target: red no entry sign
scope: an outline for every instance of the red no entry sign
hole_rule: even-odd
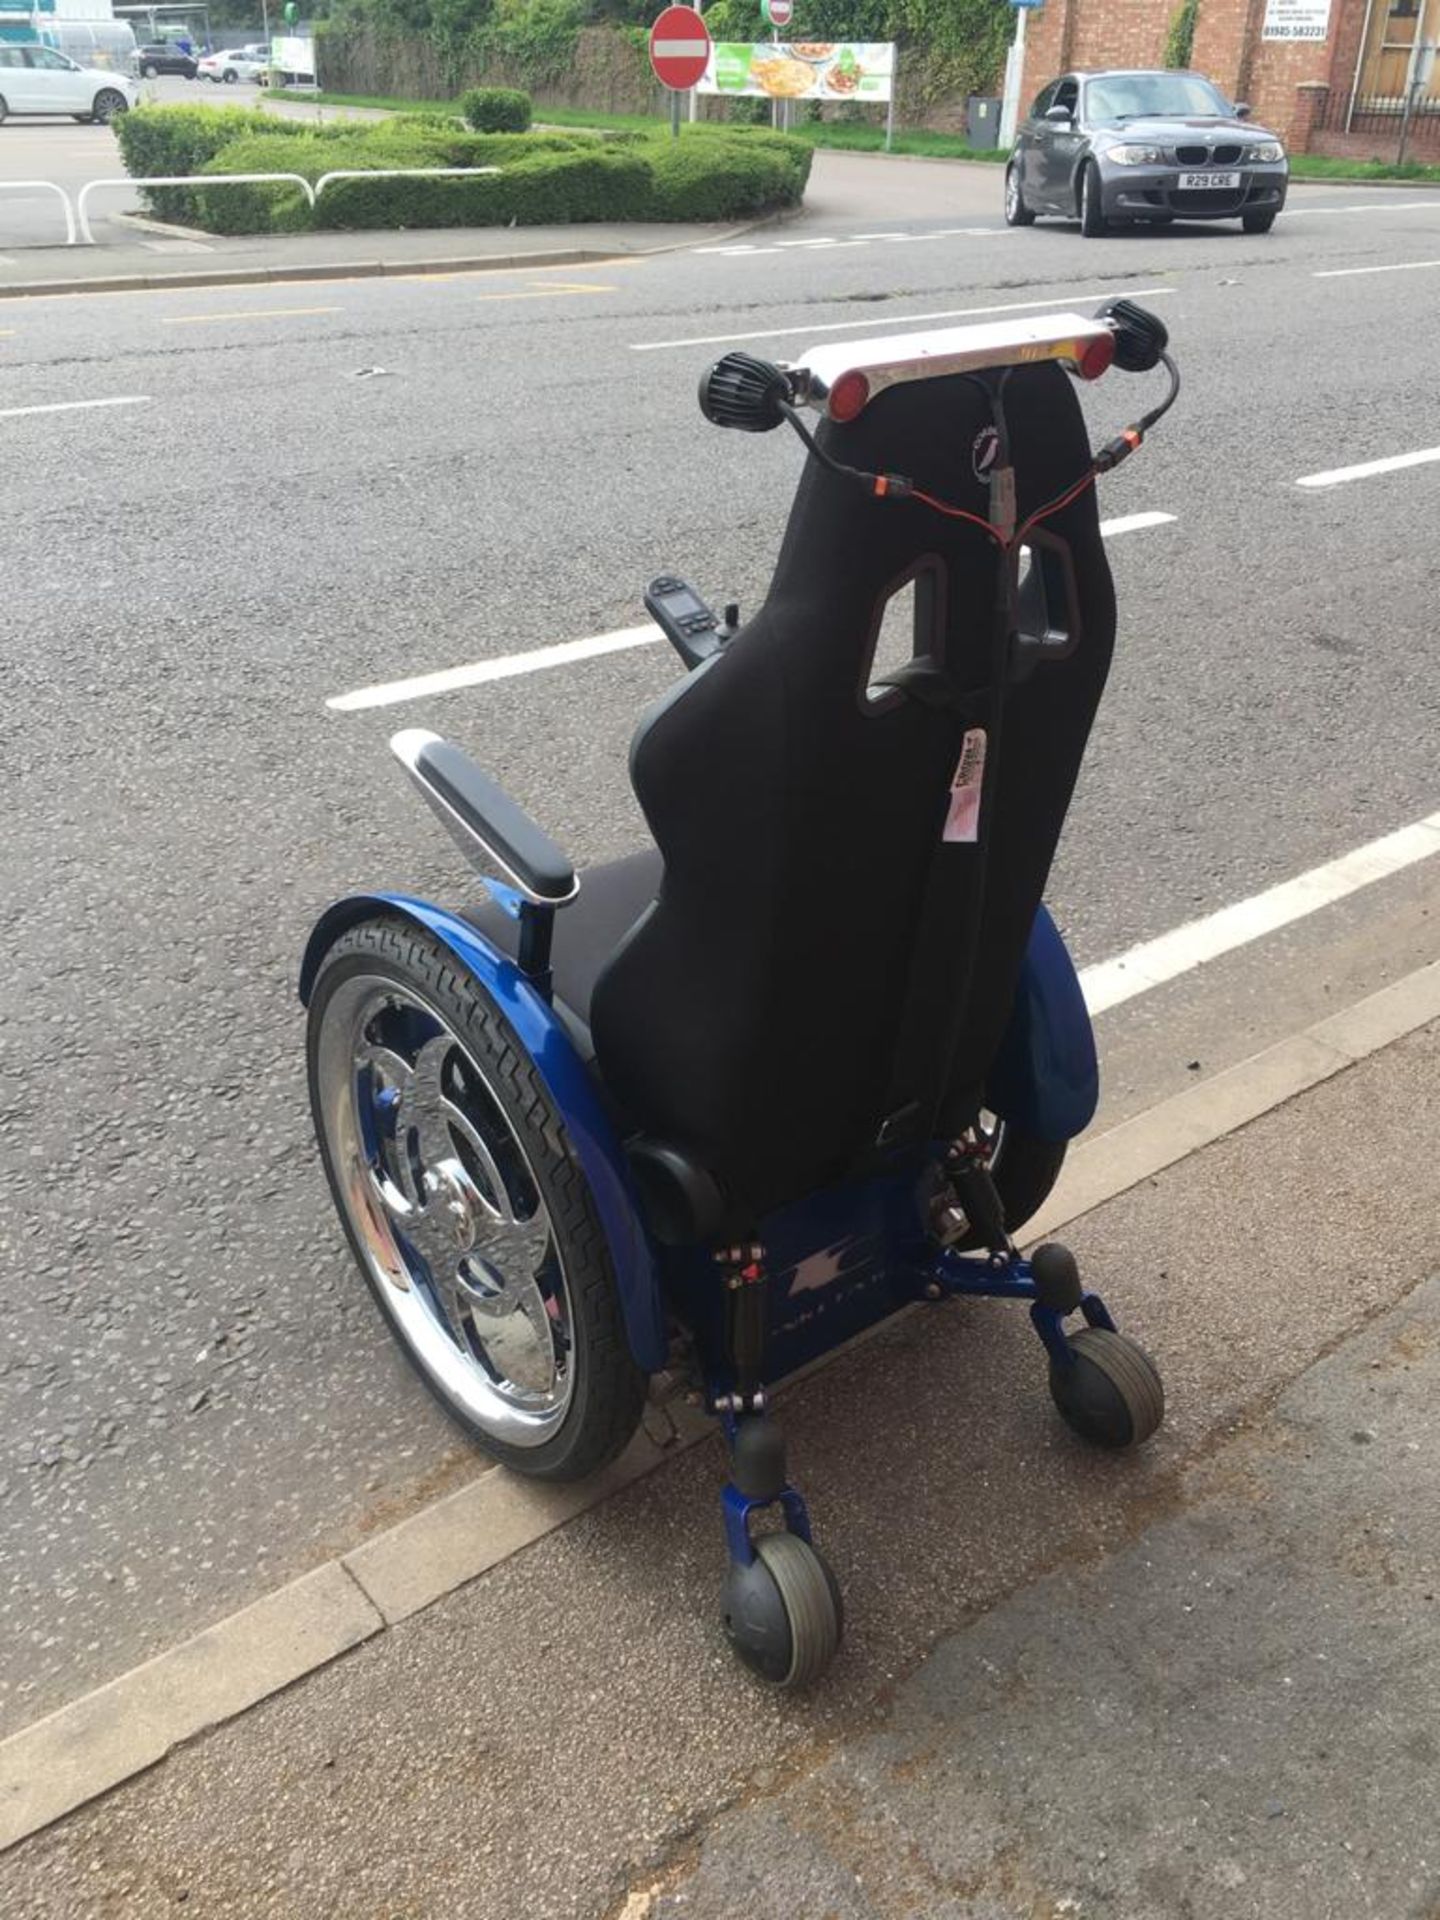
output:
[[[711,40],[701,15],[691,7],[670,6],[661,13],[652,27],[649,42],[650,60],[657,79],[670,90],[683,91],[693,87],[703,76],[710,56]]]

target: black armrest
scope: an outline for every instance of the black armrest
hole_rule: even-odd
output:
[[[579,891],[572,863],[518,804],[478,769],[462,750],[434,734],[414,728],[394,735],[390,744],[424,798],[472,861],[493,863],[534,905],[553,907],[565,904]]]

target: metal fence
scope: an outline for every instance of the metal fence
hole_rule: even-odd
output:
[[[1312,135],[1345,136],[1348,143],[1366,143],[1374,156],[1391,161],[1400,157],[1431,160],[1440,157],[1440,97],[1412,88],[1409,93],[1390,96],[1358,92],[1330,92],[1312,120]]]
[[[492,166],[341,170],[325,173],[313,185],[303,176],[287,173],[137,177],[131,176],[98,177],[80,188],[73,207],[69,194],[58,183],[43,181],[0,181],[0,189],[53,192],[61,202],[67,231],[66,245],[96,245],[88,213],[88,198],[97,191],[117,188],[196,187],[207,189],[232,184],[296,184],[313,208],[328,187],[344,181],[404,178],[472,178],[499,174],[503,169]]]

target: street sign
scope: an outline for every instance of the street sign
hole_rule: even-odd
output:
[[[782,28],[789,24],[793,14],[793,0],[761,0],[762,15],[767,23],[777,28]]]
[[[705,73],[711,49],[709,33],[700,14],[691,7],[669,6],[661,13],[652,27],[649,40],[650,63],[658,81],[674,92],[691,89]]]

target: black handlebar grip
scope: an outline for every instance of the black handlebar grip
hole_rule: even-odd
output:
[[[782,423],[781,404],[792,397],[788,378],[778,366],[739,351],[727,354],[707,369],[699,384],[699,402],[703,416],[718,426],[752,432],[767,432]]]

